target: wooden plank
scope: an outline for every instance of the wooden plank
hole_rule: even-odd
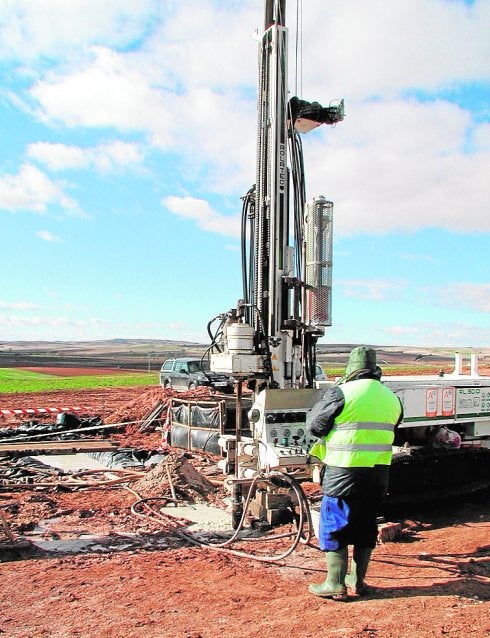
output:
[[[159,400],[149,414],[144,418],[138,431],[141,432],[145,431],[155,420],[159,418],[166,404],[163,401]]]
[[[81,452],[117,451],[119,444],[108,440],[67,440],[69,441],[28,442],[0,444],[0,456],[6,456],[14,453],[24,455],[59,454],[69,454]]]

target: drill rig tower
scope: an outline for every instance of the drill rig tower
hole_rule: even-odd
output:
[[[263,470],[294,470],[309,477],[311,466],[308,452],[312,443],[305,432],[306,414],[320,396],[315,386],[316,342],[324,333],[324,327],[331,324],[332,203],[323,197],[317,197],[307,204],[300,134],[324,124],[334,124],[344,119],[343,100],[324,108],[317,102],[310,103],[295,96],[289,97],[287,80],[288,34],[285,24],[286,0],[265,0],[265,23],[258,50],[257,149],[256,183],[243,198],[242,221],[242,259],[243,293],[235,308],[218,316],[207,325],[212,340],[211,369],[229,374],[237,380],[236,435],[221,436],[220,443],[226,457],[224,471],[233,474],[233,521],[237,525],[242,511],[242,484]],[[248,423],[242,428],[242,385],[245,380],[253,392],[253,403],[248,415]],[[210,326],[217,318],[221,321],[213,337]]]
[[[222,340],[214,343],[216,352],[211,355],[211,369],[230,374],[238,379],[255,379],[255,388],[310,388],[314,386],[315,348],[318,338],[324,334],[324,326],[331,325],[332,203],[321,196],[306,204],[300,131],[305,133],[323,123],[334,124],[343,119],[343,100],[337,105],[324,108],[317,102],[310,103],[296,97],[289,98],[287,81],[288,33],[285,23],[286,0],[265,0],[265,29],[259,46],[258,73],[257,167],[256,182],[243,199],[242,239],[243,295],[234,309],[221,316]],[[294,243],[290,247],[290,237],[294,237]]]

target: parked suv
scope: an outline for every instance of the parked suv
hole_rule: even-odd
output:
[[[320,381],[327,380],[327,376],[326,376],[322,367],[318,364],[316,364],[315,367],[315,379],[316,381]]]
[[[234,389],[234,382],[232,378],[221,373],[216,373],[209,370],[209,365],[207,361],[196,358],[172,358],[165,361],[162,366],[160,373],[160,383],[163,388],[172,388],[179,391],[184,391],[195,388],[199,386],[207,386],[221,392],[232,393]]]

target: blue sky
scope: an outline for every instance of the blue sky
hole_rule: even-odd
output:
[[[4,0],[0,5],[0,340],[83,340],[117,338],[181,339],[206,343],[207,320],[233,307],[241,294],[239,239],[240,198],[255,181],[257,43],[251,34],[263,24],[263,0]],[[322,343],[363,343],[416,346],[490,347],[490,0],[371,0],[303,0],[302,5],[302,53],[295,78],[296,0],[287,1],[290,36],[290,91],[297,85],[302,98],[326,104],[344,97],[347,118],[334,128],[323,126],[303,137],[308,199],[321,194],[334,202],[333,324]]]

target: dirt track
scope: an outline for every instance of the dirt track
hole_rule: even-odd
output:
[[[297,637],[393,638],[478,637],[490,636],[489,512],[488,499],[481,498],[466,502],[440,504],[429,510],[404,512],[405,528],[402,541],[377,546],[367,580],[380,589],[367,599],[351,596],[347,604],[317,599],[307,592],[308,582],[324,580],[322,554],[302,545],[281,567],[242,559],[214,551],[187,546],[159,521],[147,521],[130,515],[135,496],[123,488],[108,489],[79,490],[75,492],[33,491],[0,495],[2,503],[18,501],[18,511],[6,515],[16,534],[42,519],[56,519],[46,536],[50,538],[76,537],[84,533],[107,534],[137,534],[138,538],[166,540],[168,547],[160,550],[152,546],[115,550],[105,554],[74,554],[62,557],[44,555],[0,564],[0,579],[3,595],[0,604],[0,635],[16,638],[87,638],[95,636],[111,638],[193,638],[281,636],[291,634]],[[147,409],[161,389],[150,390],[131,389],[2,396],[2,407],[77,404],[102,406],[107,417],[127,415],[128,421]],[[159,445],[160,434],[138,435],[138,446],[145,439],[149,450]],[[210,469],[207,460],[196,455],[190,460],[201,472]],[[134,444],[134,431],[128,428],[126,435],[119,435],[122,444]],[[274,541],[270,551],[281,552],[290,540]]]

